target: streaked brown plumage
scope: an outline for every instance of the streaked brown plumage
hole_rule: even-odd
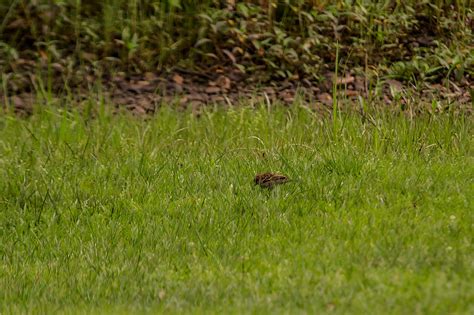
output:
[[[281,174],[272,173],[268,172],[267,173],[263,173],[259,174],[256,175],[254,181],[255,185],[258,185],[265,188],[273,188],[274,186],[286,183],[291,180],[286,176]]]

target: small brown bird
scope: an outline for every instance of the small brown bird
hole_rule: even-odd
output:
[[[274,186],[286,183],[291,180],[286,176],[281,174],[277,174],[268,172],[267,173],[263,173],[259,174],[256,175],[254,181],[255,185],[258,185],[264,188],[273,188]]]

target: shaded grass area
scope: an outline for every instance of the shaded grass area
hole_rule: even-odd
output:
[[[126,1],[121,0],[99,1],[19,1],[0,0],[0,66],[2,87],[7,90],[32,90],[37,78],[52,82],[55,91],[84,84],[84,78],[91,77],[90,82],[116,72],[124,72],[128,74],[161,71],[175,67],[194,68],[200,72],[214,72],[217,66],[237,69],[259,81],[282,79],[298,80],[303,78],[325,81],[325,72],[333,70],[338,62],[346,67],[345,72],[355,70],[376,78],[381,77],[395,78],[418,86],[422,83],[450,80],[458,84],[473,78],[474,48],[472,43],[474,12],[471,0],[404,1],[272,1],[220,1],[214,0],[198,1],[156,0]],[[341,59],[336,61],[337,49]]]
[[[102,112],[93,120],[74,112],[43,108],[25,121],[5,114],[0,117],[0,312],[147,312],[234,312],[251,311],[261,313],[297,311],[347,313],[473,313],[473,221],[472,204],[474,169],[473,157],[472,119],[454,115],[422,116],[415,120],[389,113],[374,113],[373,124],[364,123],[357,114],[340,114],[337,122],[317,116],[301,105],[291,109],[243,108],[225,111],[209,109],[198,119],[189,114],[163,108],[149,121]],[[282,171],[295,181],[270,191],[260,189],[251,185],[255,172]]]

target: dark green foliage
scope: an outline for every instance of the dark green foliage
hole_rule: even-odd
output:
[[[350,68],[376,66],[384,72],[405,80],[421,79],[438,80],[447,77],[458,80],[468,75],[472,78],[474,54],[472,33],[474,13],[471,0],[451,1],[324,1],[239,1],[231,8],[225,5],[226,1],[182,1],[178,0],[158,1],[144,0],[70,1],[22,1],[2,1],[0,3],[0,16],[5,17],[0,22],[0,69],[9,71],[20,58],[62,63],[66,67],[89,66],[95,70],[114,69],[130,72],[156,71],[178,64],[186,66],[198,65],[202,68],[213,65],[234,66],[249,74],[264,73],[263,78],[319,78],[322,70],[334,68],[336,47],[338,47],[342,64]]]

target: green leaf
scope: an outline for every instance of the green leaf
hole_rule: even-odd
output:
[[[169,0],[169,5],[172,7],[181,9],[181,5],[180,0]]]

